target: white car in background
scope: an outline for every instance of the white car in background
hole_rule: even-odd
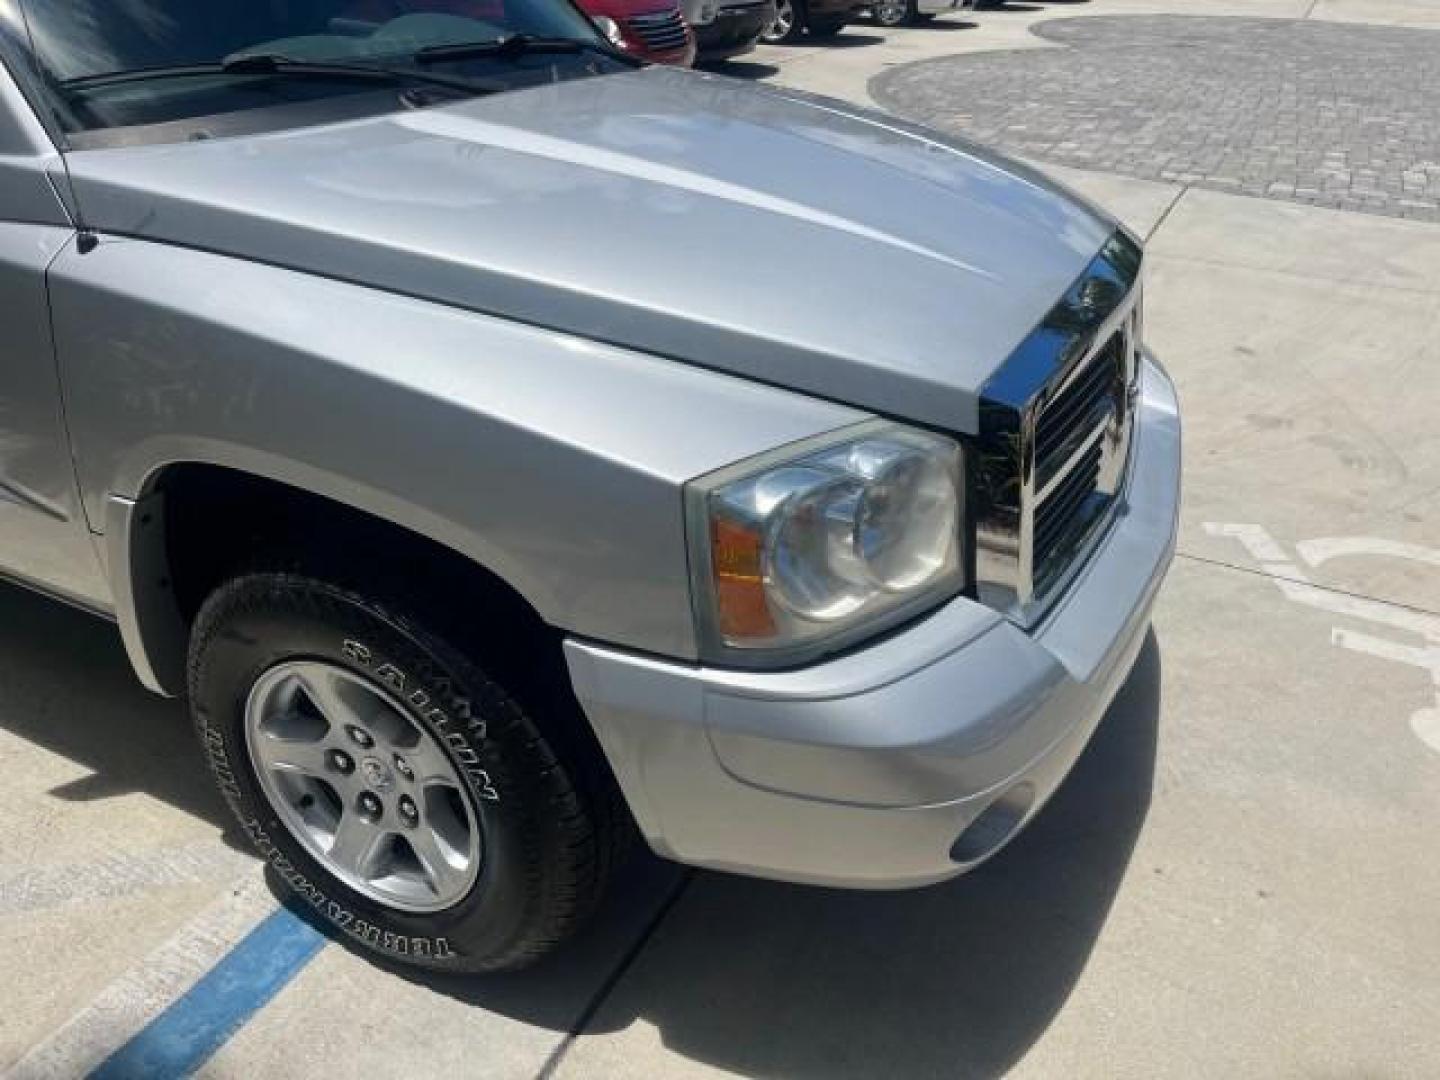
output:
[[[870,7],[872,18],[879,24],[886,27],[909,26],[928,21],[936,15],[952,11],[971,10],[980,6],[994,6],[985,4],[983,0],[879,0]]]

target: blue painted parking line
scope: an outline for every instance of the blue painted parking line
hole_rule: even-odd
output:
[[[283,908],[256,926],[233,950],[187,992],[95,1069],[91,1080],[170,1080],[192,1074],[308,964],[327,940],[319,932]]]

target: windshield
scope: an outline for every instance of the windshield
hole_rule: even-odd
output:
[[[23,9],[45,91],[59,125],[69,132],[153,124],[287,106],[310,106],[331,100],[378,96],[390,109],[416,100],[397,98],[397,89],[418,88],[451,101],[466,89],[465,75],[474,74],[474,93],[605,71],[603,44],[591,23],[566,0],[23,0]],[[583,42],[583,49],[513,48],[525,39]],[[511,47],[487,52],[447,49],[510,39]],[[262,68],[235,59],[258,56],[273,61]]]

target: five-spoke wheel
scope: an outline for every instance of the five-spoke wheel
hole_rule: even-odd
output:
[[[422,731],[390,695],[336,665],[315,661],[288,661],[271,667],[255,682],[246,706],[246,737],[252,763],[263,789],[291,832],[325,868],[357,891],[404,911],[425,912],[447,908],[463,898],[476,881],[483,856],[482,830],[465,796],[460,773],[432,734]]]

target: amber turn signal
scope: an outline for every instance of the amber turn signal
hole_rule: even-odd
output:
[[[719,628],[726,637],[733,640],[763,639],[775,636],[776,628],[765,594],[761,563],[762,540],[758,530],[717,517],[711,524],[711,547]]]

